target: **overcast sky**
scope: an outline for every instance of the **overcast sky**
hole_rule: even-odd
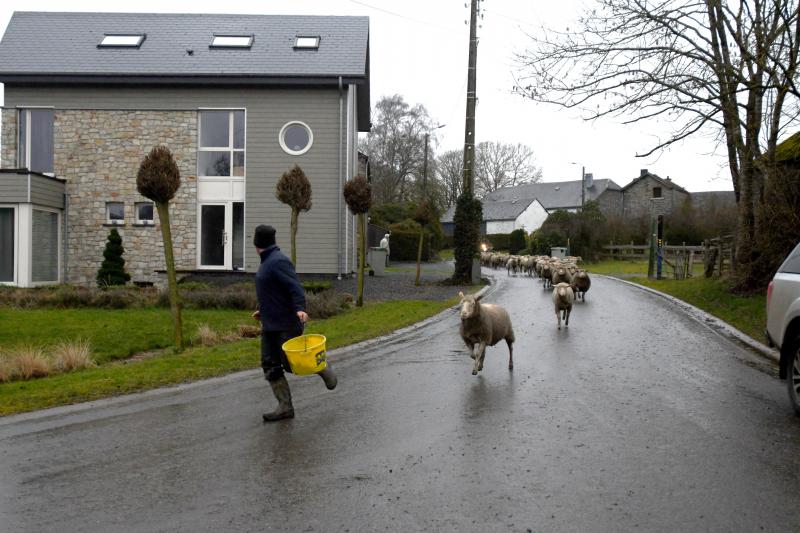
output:
[[[648,151],[659,136],[669,131],[669,124],[659,123],[624,127],[612,120],[587,123],[577,113],[535,103],[512,94],[515,53],[523,52],[528,36],[542,26],[564,29],[575,19],[581,4],[592,4],[590,0],[484,0],[479,38],[477,91],[478,99],[476,141],[520,142],[532,146],[546,181],[580,179],[582,165],[598,179],[609,178],[621,185],[628,184],[643,167],[663,177],[669,177],[691,191],[728,190],[732,187],[723,152],[710,139],[700,137],[675,145],[668,151],[646,158],[637,158],[636,154]],[[0,7],[0,24],[4,30],[14,11],[97,11],[357,15],[370,17],[371,63],[371,90],[373,105],[381,95],[400,94],[411,104],[422,103],[435,121],[446,126],[437,131],[438,151],[463,148],[469,9],[465,4],[470,0],[271,0],[230,2],[155,0],[120,1],[73,0],[69,2],[49,0],[5,0]]]

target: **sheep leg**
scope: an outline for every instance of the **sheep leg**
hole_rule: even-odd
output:
[[[509,350],[509,361],[508,366],[509,370],[513,370],[513,342],[507,339],[506,340]]]
[[[483,360],[485,353],[485,349],[486,345],[485,342],[480,342],[477,349],[476,354],[475,361],[473,369],[472,374],[475,375],[483,368]]]
[[[475,349],[475,345],[472,343],[467,343],[468,348],[469,348],[470,356],[473,360],[474,359],[476,358]]]
[[[561,314],[560,310],[557,310],[556,313],[557,318],[558,322],[558,328],[560,331],[561,327]]]
[[[569,322],[569,317],[571,312],[571,308],[569,308],[565,310],[565,325],[568,326]]]

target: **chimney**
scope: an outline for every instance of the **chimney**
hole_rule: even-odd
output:
[[[593,174],[591,173],[587,173],[584,175],[585,187],[588,189],[593,187]]]
[[[640,169],[640,177],[646,176],[649,172],[648,169]]]

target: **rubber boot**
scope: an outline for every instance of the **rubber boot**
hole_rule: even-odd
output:
[[[321,371],[318,374],[324,382],[328,390],[332,390],[336,388],[338,381],[336,374],[333,371],[329,363],[327,363],[326,367]]]
[[[272,389],[273,393],[278,401],[278,407],[272,412],[263,414],[262,418],[264,422],[273,422],[285,419],[294,418],[294,413],[289,385],[284,375],[278,379],[269,382]]]

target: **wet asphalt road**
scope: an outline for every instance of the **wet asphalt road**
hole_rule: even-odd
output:
[[[297,419],[263,426],[259,415],[274,402],[266,384],[253,373],[84,406],[0,419],[0,531],[476,531],[796,531],[800,529],[800,423],[787,403],[784,384],[776,379],[774,367],[679,313],[666,301],[607,279],[595,279],[585,303],[576,304],[569,328],[558,332],[550,298],[537,281],[498,274],[499,288],[486,299],[509,308],[517,335],[514,372],[507,371],[507,351],[502,344],[488,350],[484,372],[471,376],[471,362],[458,337],[456,311],[382,345],[334,353],[333,363],[340,376],[340,388],[329,393],[315,376],[292,380]]]

